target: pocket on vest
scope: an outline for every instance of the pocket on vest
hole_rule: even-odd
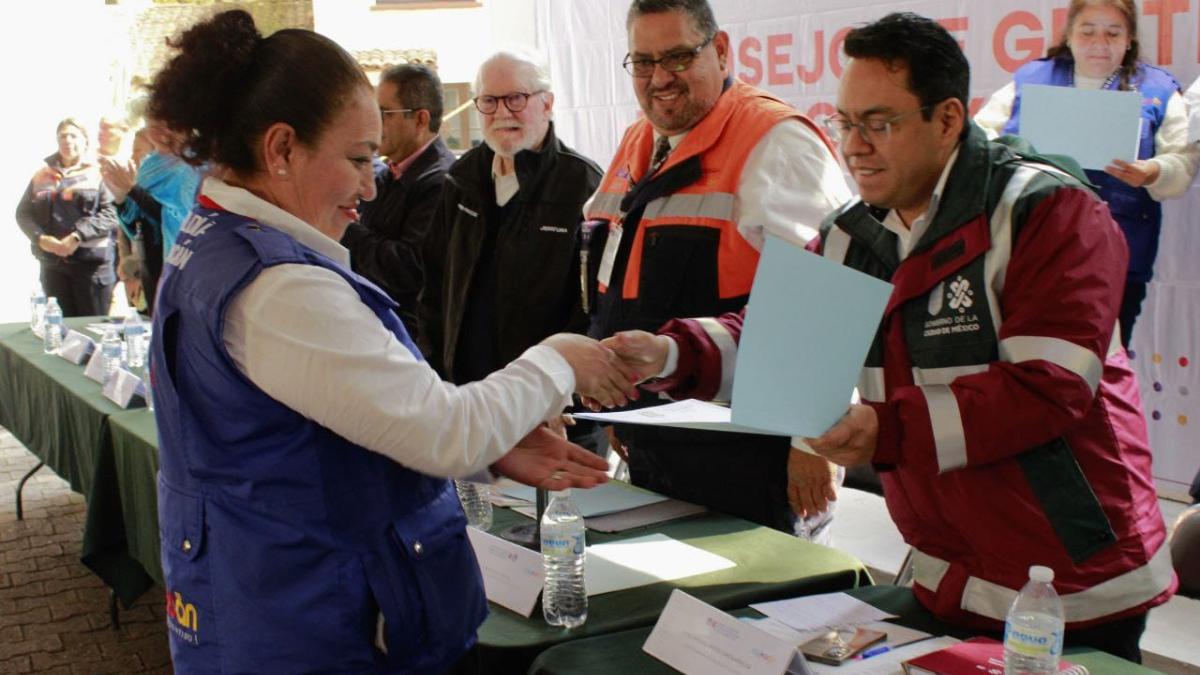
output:
[[[204,501],[202,496],[177,489],[160,476],[158,485],[159,525],[162,547],[162,562],[165,585],[167,622],[173,654],[177,659],[179,650],[202,647],[214,648],[218,645],[210,557],[205,549]]]
[[[1116,541],[1116,536],[1109,521],[1066,440],[1061,437],[1040,447],[1017,456],[1017,461],[1045,516],[1073,562],[1078,565]]]
[[[678,317],[711,315],[718,300],[718,255],[720,231],[712,227],[664,225],[647,228],[641,263],[638,293],[641,316],[666,319]]]
[[[388,657],[414,670],[443,668],[467,650],[474,641],[477,628],[486,617],[487,609],[479,568],[465,531],[466,521],[453,488],[449,487],[429,504],[392,523],[387,542],[378,556],[368,556],[364,561],[369,585],[384,616]]]

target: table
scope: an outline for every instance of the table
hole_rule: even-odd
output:
[[[737,567],[679,580],[609,593],[589,598],[589,613],[586,625],[572,630],[549,626],[543,621],[540,605],[528,619],[495,605],[479,632],[476,671],[490,673],[524,673],[539,653],[555,645],[639,627],[653,626],[673,589],[680,588],[719,608],[735,608],[761,601],[846,589],[871,583],[864,565],[853,556],[729,516],[710,513],[613,535],[587,531],[588,543],[604,543],[658,532],[737,562]],[[525,518],[505,509],[496,509],[494,533]]]
[[[28,324],[0,324],[0,371],[6,374],[0,381],[0,424],[10,430],[31,452],[87,499],[80,560],[104,581],[126,608],[155,582],[138,561],[127,554],[118,475],[109,422],[116,415],[150,414],[139,410],[124,411],[102,395],[99,384],[83,376],[83,367],[42,352],[42,341],[30,332]],[[83,331],[86,324],[104,320],[100,317],[67,318],[66,326]]]
[[[579,675],[619,673],[636,673],[640,675],[668,675],[678,672],[643,651],[642,646],[651,632],[649,627],[595,638],[579,640],[551,648],[539,655],[528,670],[529,675]],[[938,622],[916,599],[909,588],[893,586],[872,586],[845,591],[851,595],[900,617],[891,621],[935,635],[949,635],[963,640],[979,633],[954,628]],[[1111,655],[1091,649],[1077,647],[1064,649],[1064,656],[1070,661],[1087,667],[1091,675],[1146,675],[1158,672]],[[746,609],[733,613],[739,616],[762,616],[754,610]]]

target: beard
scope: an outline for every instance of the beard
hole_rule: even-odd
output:
[[[532,149],[539,145],[546,132],[539,134],[537,128],[528,124],[519,125],[501,123],[498,129],[496,124],[484,133],[484,141],[496,154],[510,158],[522,151]],[[516,129],[520,130],[520,136],[514,139],[511,135],[505,134],[502,138],[497,132],[506,129]]]

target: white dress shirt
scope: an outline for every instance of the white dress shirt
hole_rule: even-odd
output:
[[[330,270],[313,265],[284,264],[267,267],[231,301],[226,311],[223,341],[236,366],[254,384],[281,403],[352,442],[427,475],[480,478],[482,470],[500,458],[539,423],[560,413],[568,405],[575,382],[571,366],[552,348],[535,345],[502,370],[481,381],[460,387],[442,381],[431,367],[404,347],[342,277]],[[246,191],[210,177],[203,182],[202,193],[228,211],[244,215],[290,236],[303,245],[350,269],[349,254],[344,247],[294,216]]]
[[[1188,117],[1184,100],[1177,91],[1169,98],[1164,118],[1154,137],[1155,155],[1148,160],[1159,167],[1159,176],[1155,181],[1144,186],[1156,202],[1183,196],[1200,167],[1200,148],[1188,143]],[[1016,93],[1015,83],[1011,82],[995,93],[973,119],[986,131],[989,138],[995,138],[1001,134],[1011,115]],[[1101,89],[1104,79],[1090,78],[1075,72],[1075,87],[1082,89]]]
[[[1200,144],[1200,76],[1189,86],[1184,95],[1186,104],[1188,110],[1189,128],[1189,142],[1195,147]]]

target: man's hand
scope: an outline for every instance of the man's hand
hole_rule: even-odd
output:
[[[848,467],[870,463],[875,453],[878,431],[878,419],[874,408],[866,405],[857,404],[851,405],[847,413],[831,428],[818,439],[804,439],[814,451],[836,464]]]
[[[1154,162],[1143,160],[1136,160],[1132,163],[1114,159],[1112,163],[1104,169],[1106,173],[1135,188],[1139,188],[1154,182],[1158,179],[1160,172],[1158,165]]]
[[[131,162],[124,162],[101,156],[99,160],[101,177],[118,204],[123,202],[135,183],[136,169]]]
[[[670,338],[636,330],[620,332],[602,341],[602,344],[611,349],[631,368],[637,373],[640,381],[657,376],[663,370],[668,355]]]
[[[576,390],[582,397],[605,407],[625,406],[629,400],[637,400],[638,392],[635,383],[638,378],[636,372],[628,366],[611,350],[595,340],[579,334],[561,333],[546,338],[540,344],[552,347],[564,357],[575,372]]]
[[[607,473],[607,461],[557,435],[545,426],[539,426],[522,439],[512,450],[492,465],[494,471],[525,484],[552,491],[570,488],[590,488],[608,481]]]
[[[81,239],[77,233],[71,233],[60,240],[61,249],[62,253],[59,254],[63,257],[68,257],[74,253],[77,250],[81,243]]]
[[[794,447],[789,450],[787,469],[788,483],[787,494],[792,510],[801,518],[814,516],[828,509],[828,503],[837,499],[836,489],[837,467],[827,459]]]
[[[42,250],[50,253],[59,257],[67,257],[71,255],[78,246],[78,241],[75,236],[70,235],[62,240],[49,235],[41,235],[38,240],[38,247]]]
[[[142,283],[140,279],[131,277],[123,280],[123,285],[125,292],[127,301],[130,307],[137,307],[140,299],[140,295],[142,291]]]

